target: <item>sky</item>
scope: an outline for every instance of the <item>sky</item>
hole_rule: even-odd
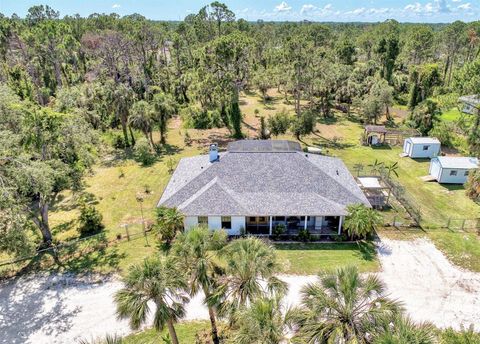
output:
[[[329,21],[350,22],[348,21],[367,22],[383,21],[387,19],[395,19],[401,22],[451,22],[456,20],[471,21],[480,20],[480,0],[331,0],[238,0],[236,1],[223,1],[229,8],[235,12],[237,18],[243,18],[250,21],[255,21],[261,19],[267,21],[293,21],[306,20],[323,22]],[[138,13],[150,19],[157,20],[182,20],[186,15],[197,12],[200,8],[214,0],[67,0],[0,0],[0,13],[10,16],[15,13],[21,17],[25,16],[29,7],[38,4],[47,4],[56,10],[60,11],[61,16],[76,14],[87,16],[92,13],[117,13],[121,16],[134,13]]]

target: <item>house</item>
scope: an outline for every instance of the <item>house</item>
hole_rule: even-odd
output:
[[[463,96],[459,98],[459,100],[463,105],[462,112],[466,113],[467,114],[476,115],[480,113],[480,95],[469,95],[467,96]]]
[[[429,174],[440,183],[459,184],[463,184],[467,181],[468,175],[471,171],[479,167],[479,159],[472,157],[445,157],[441,156],[432,159],[430,163]]]
[[[432,158],[438,156],[440,152],[441,145],[440,141],[436,138],[432,137],[409,137],[404,140],[403,151],[405,156],[408,156],[412,158]]]
[[[284,224],[288,230],[286,234],[295,235],[302,229],[307,229],[312,234],[322,235],[339,234],[349,205],[361,203],[370,206],[366,198],[350,173],[340,159],[313,154],[304,153],[297,142],[281,140],[241,140],[229,144],[227,151],[219,154],[217,144],[211,144],[209,154],[181,159],[158,204],[159,206],[176,207],[185,215],[185,229],[204,224],[211,229],[226,229],[230,235],[238,235],[243,233],[259,235],[270,235],[277,224]]]

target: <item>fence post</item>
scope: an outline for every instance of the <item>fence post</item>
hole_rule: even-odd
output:
[[[396,214],[393,219],[393,225],[396,229],[397,226],[396,225],[396,216],[397,218]]]
[[[451,217],[449,217],[447,223],[446,228],[449,229],[450,229]]]
[[[128,224],[125,225],[126,236],[128,241],[130,241],[130,237],[128,228]]]
[[[462,225],[461,228],[462,232],[464,230],[466,219],[463,219]]]

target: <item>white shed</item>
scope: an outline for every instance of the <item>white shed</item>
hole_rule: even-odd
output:
[[[404,144],[403,149],[404,154],[412,158],[432,158],[438,156],[440,152],[441,145],[440,141],[436,138],[432,137],[409,137],[404,140]]]
[[[479,167],[479,159],[472,157],[436,157],[431,160],[429,171],[429,174],[436,179],[439,183],[458,184],[464,184],[467,180],[469,172]]]

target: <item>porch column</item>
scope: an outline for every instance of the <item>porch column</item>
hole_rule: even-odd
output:
[[[304,226],[304,230],[308,229],[307,228],[307,220],[308,216],[305,216]]]
[[[341,233],[342,228],[343,216],[339,216],[339,220],[338,231],[338,235],[342,234]]]
[[[273,218],[271,215],[269,218],[270,222],[269,220],[269,235],[271,236],[273,233]]]

